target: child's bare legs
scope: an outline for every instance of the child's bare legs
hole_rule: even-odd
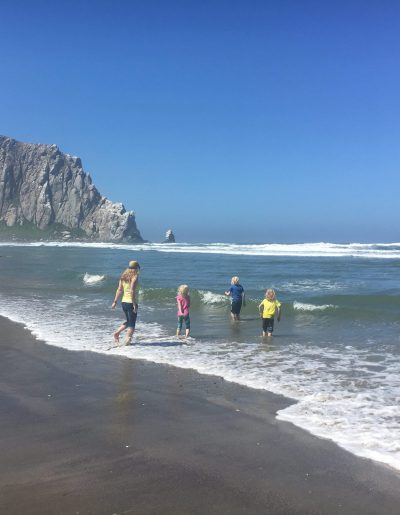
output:
[[[262,332],[263,337],[267,337],[270,338],[272,337],[272,334],[274,323],[273,319],[265,319],[261,317],[262,319],[262,324],[263,334]]]
[[[231,317],[232,321],[236,321],[240,320],[240,313],[234,312],[231,311]]]
[[[178,315],[178,324],[176,332],[176,336],[179,337],[181,333],[183,322],[183,318],[185,318],[181,315]]]
[[[189,337],[190,333],[190,318],[188,314],[184,319],[185,321],[185,336],[186,338]]]
[[[179,337],[181,333],[183,322],[185,322],[185,335],[186,339],[189,336],[190,332],[190,320],[189,315],[184,316],[180,315],[178,317],[178,325],[176,333],[176,336]]]
[[[272,333],[270,332],[263,331],[262,336],[263,338],[268,337],[268,338],[272,337]]]

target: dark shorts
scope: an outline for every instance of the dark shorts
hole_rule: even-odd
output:
[[[135,328],[136,321],[137,317],[137,312],[133,312],[133,305],[132,303],[128,303],[122,302],[122,308],[124,312],[126,317],[126,321],[124,325],[129,328]]]
[[[242,304],[242,300],[232,300],[231,307],[231,313],[237,315],[239,315],[241,310]]]
[[[273,332],[274,324],[274,318],[263,318],[262,321],[263,332],[271,333]]]
[[[182,316],[178,316],[178,329],[181,330],[182,328],[183,322],[185,322],[185,327],[186,329],[190,329],[190,316],[188,315],[185,316],[181,315]]]

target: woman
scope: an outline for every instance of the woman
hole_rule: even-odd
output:
[[[114,301],[111,307],[114,309],[121,294],[123,295],[121,300],[122,308],[126,317],[126,321],[113,334],[115,343],[119,343],[119,336],[123,331],[127,330],[127,334],[124,343],[126,345],[130,345],[135,328],[138,308],[137,298],[138,286],[138,278],[140,267],[139,263],[136,261],[130,261],[126,270],[121,275],[115,297]]]

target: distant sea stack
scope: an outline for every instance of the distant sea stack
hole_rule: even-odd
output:
[[[7,228],[16,229],[28,228],[24,236],[29,236],[30,229],[39,234],[58,234],[65,237],[77,237],[102,241],[144,242],[136,225],[134,212],[126,210],[121,203],[113,203],[101,195],[93,184],[90,175],[84,172],[80,158],[62,153],[56,145],[22,143],[4,136],[0,136],[0,225]]]
[[[165,241],[164,239],[163,243],[175,243],[175,237],[172,230],[170,228],[168,231],[167,229],[165,236]]]

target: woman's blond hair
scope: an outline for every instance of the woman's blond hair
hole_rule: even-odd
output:
[[[124,270],[125,271],[121,274],[120,279],[124,282],[131,282],[133,278],[137,276],[139,272],[138,269],[128,268]]]
[[[237,276],[233,276],[231,280],[231,284],[235,284],[235,285],[239,284],[239,277]]]
[[[189,286],[185,284],[183,284],[178,287],[178,294],[185,296],[187,296],[189,291]]]
[[[265,294],[265,298],[266,298],[270,300],[275,300],[276,295],[274,290],[272,289],[267,289]]]

